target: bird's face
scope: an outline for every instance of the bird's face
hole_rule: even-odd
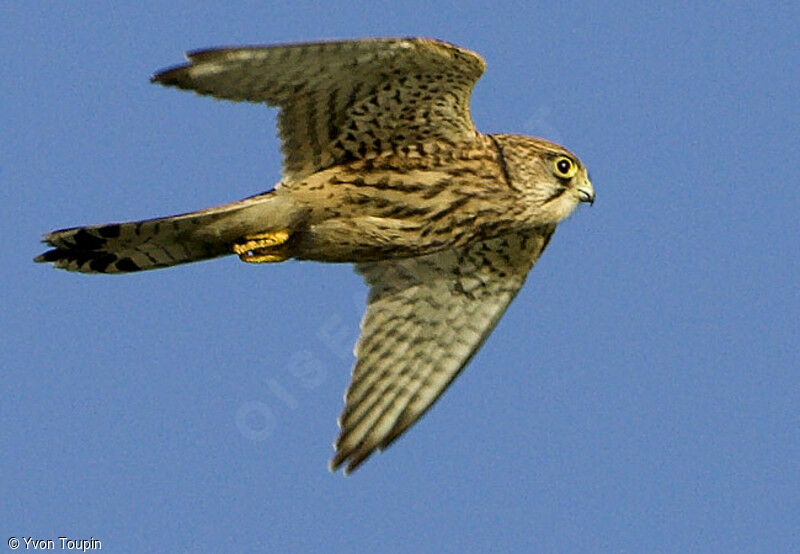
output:
[[[586,169],[576,156],[561,146],[539,139],[516,135],[502,135],[496,137],[503,152],[511,185],[524,197],[520,203],[524,219],[534,225],[557,224],[565,219],[572,213],[579,203],[586,202],[593,204],[595,193]]]
[[[539,217],[550,219],[552,223],[559,223],[568,217],[581,202],[587,202],[591,205],[594,201],[595,194],[586,169],[574,155],[564,149],[560,148],[556,151],[550,152],[543,152],[537,161],[537,177],[529,191],[531,203]]]

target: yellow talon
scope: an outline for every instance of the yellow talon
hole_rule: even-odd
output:
[[[284,230],[276,231],[246,236],[241,239],[241,242],[234,243],[232,248],[242,261],[250,263],[268,263],[281,262],[291,257],[284,245],[288,240],[290,235],[288,231]]]

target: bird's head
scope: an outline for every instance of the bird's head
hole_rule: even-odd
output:
[[[523,196],[521,206],[525,219],[536,225],[556,224],[567,218],[581,202],[594,203],[595,193],[586,169],[575,155],[559,145],[540,139],[518,135],[493,135],[502,153],[511,186]]]

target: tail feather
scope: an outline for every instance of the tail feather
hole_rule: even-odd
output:
[[[125,273],[160,268],[214,258],[232,253],[232,244],[245,235],[273,229],[289,224],[279,197],[267,193],[236,203],[191,213],[142,221],[78,227],[55,231],[44,235],[43,242],[53,247],[33,260],[37,262],[51,262],[56,268],[85,273]]]

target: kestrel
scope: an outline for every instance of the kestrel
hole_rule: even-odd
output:
[[[65,229],[43,236],[52,249],[35,258],[66,270],[90,273],[123,273],[159,268],[234,254],[247,263],[278,262],[290,259],[353,263],[371,289],[355,352],[357,359],[345,398],[331,471],[346,463],[345,473],[355,470],[374,450],[386,448],[420,418],[459,373],[488,336],[561,222],[582,202],[594,202],[594,192],[586,170],[574,153],[545,140],[512,134],[482,134],[474,128],[469,109],[470,92],[486,66],[482,58],[471,51],[429,38],[359,40],[203,50],[188,54],[189,63],[157,73],[151,81],[233,101],[262,102],[279,108],[278,125],[284,159],[281,180],[269,191],[234,203],[172,217]]]

